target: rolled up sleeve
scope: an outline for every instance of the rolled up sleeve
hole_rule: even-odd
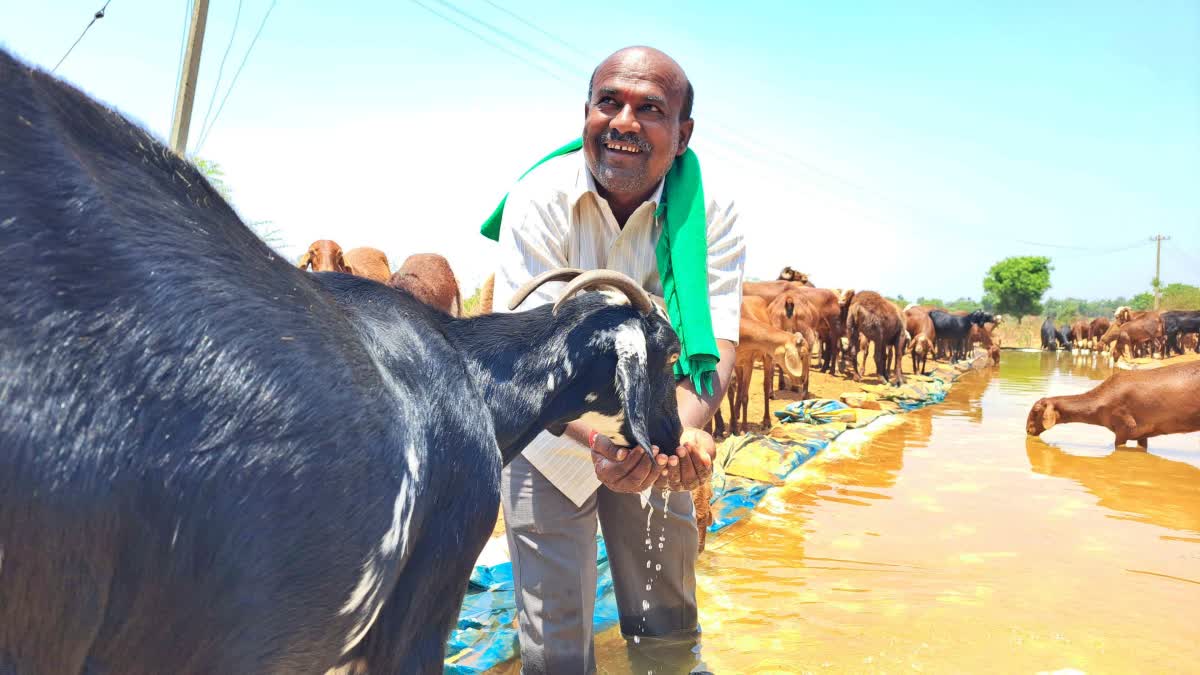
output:
[[[722,204],[710,200],[707,211],[708,271],[710,306],[714,337],[737,343],[739,339],[740,310],[745,259],[745,244],[737,226],[738,214],[734,202]]]

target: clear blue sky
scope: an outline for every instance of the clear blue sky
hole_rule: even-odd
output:
[[[979,297],[985,269],[1003,256],[1037,254],[1054,258],[1052,296],[1110,297],[1144,291],[1154,271],[1153,233],[1172,236],[1163,249],[1163,280],[1200,284],[1200,5],[1194,2],[855,3],[688,3],[686,12],[676,3],[503,3],[511,14],[486,1],[283,2],[277,5],[200,154],[223,165],[240,211],[249,219],[271,219],[283,235],[283,252],[293,258],[316,237],[380,247],[397,263],[407,254],[429,250],[447,254],[465,286],[474,286],[490,271],[492,245],[477,234],[477,226],[527,165],[580,132],[588,73],[606,54],[632,43],[663,48],[683,65],[696,87],[695,138],[710,190],[735,197],[748,243],[748,274],[771,278],[785,263],[810,272],[818,285],[876,289],[889,294]],[[165,137],[170,127],[186,0],[114,0],[58,73]],[[0,4],[0,44],[35,64],[52,68],[103,1]],[[237,0],[212,0],[190,148],[193,152],[234,25]],[[221,83],[224,92],[271,0],[245,0]],[[490,44],[431,12],[430,8],[486,37]],[[454,10],[452,5],[509,35],[502,35]]]

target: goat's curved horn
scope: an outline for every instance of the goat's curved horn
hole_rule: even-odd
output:
[[[620,272],[612,270],[601,269],[586,272],[578,276],[562,290],[554,306],[555,314],[564,302],[579,292],[597,286],[610,286],[622,292],[629,300],[632,306],[644,315],[654,311],[654,304],[649,294],[631,278]]]
[[[510,311],[514,310],[523,303],[526,298],[541,286],[549,282],[573,279],[585,273],[582,269],[575,268],[559,268],[542,273],[528,281],[515,292],[508,305]]]

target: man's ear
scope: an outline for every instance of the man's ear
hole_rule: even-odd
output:
[[[690,118],[681,122],[679,126],[679,145],[677,151],[677,157],[682,155],[686,152],[692,134],[694,129],[694,120]]]

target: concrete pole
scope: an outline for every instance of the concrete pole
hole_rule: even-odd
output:
[[[186,50],[183,65],[183,72],[180,78],[170,139],[171,148],[180,156],[185,156],[186,151],[198,73],[206,24],[209,0],[194,0]]]

